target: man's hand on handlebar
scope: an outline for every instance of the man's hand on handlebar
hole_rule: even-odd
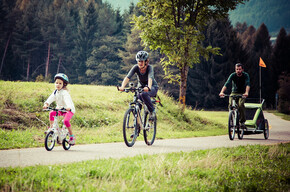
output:
[[[222,98],[226,97],[224,96],[226,95],[222,92],[218,95]]]
[[[243,98],[247,98],[248,97],[248,93],[244,93],[243,96]]]
[[[123,87],[117,87],[118,89],[118,91],[124,91],[126,89]]]
[[[150,90],[150,88],[146,86],[146,87],[143,88],[144,93],[145,92],[149,92]]]
[[[47,109],[49,107],[48,103],[45,103],[43,107],[43,109]]]

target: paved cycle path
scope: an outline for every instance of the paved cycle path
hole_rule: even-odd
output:
[[[52,151],[48,152],[44,147],[38,148],[17,149],[9,150],[0,150],[0,167],[15,167],[19,166],[21,167],[37,165],[50,165],[62,163],[69,163],[90,160],[113,158],[131,157],[137,155],[148,154],[150,155],[155,154],[175,152],[181,152],[179,151],[187,152],[191,151],[222,147],[232,147],[241,145],[268,144],[283,143],[290,142],[290,121],[286,121],[270,113],[263,113],[268,120],[270,125],[270,135],[268,140],[265,140],[263,134],[244,135],[244,139],[239,140],[236,135],[235,140],[231,141],[227,135],[220,136],[202,137],[179,139],[156,140],[153,146],[147,146],[143,140],[143,135],[139,136],[137,141],[133,147],[127,147],[124,142],[100,144],[78,145],[73,146],[70,150],[66,151],[60,145],[56,145]]]

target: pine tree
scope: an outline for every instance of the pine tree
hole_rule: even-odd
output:
[[[90,57],[93,50],[93,44],[96,39],[99,26],[98,25],[98,15],[96,10],[97,4],[94,3],[94,1],[89,1],[86,6],[85,13],[81,17],[81,22],[78,29],[78,35],[75,41],[76,45],[74,51],[73,49],[74,58],[73,62],[73,66],[76,70],[77,78],[75,81],[81,83],[90,83],[87,79],[86,74],[87,68],[86,63],[89,57]]]
[[[277,37],[273,50],[273,67],[275,74],[279,76],[283,72],[290,72],[289,70],[290,62],[290,49],[289,34],[287,38],[286,30],[283,28],[282,27]]]
[[[251,96],[257,97],[258,98],[260,96],[259,91],[260,90],[259,83],[259,58],[261,57],[266,64],[267,67],[261,69],[261,79],[262,88],[261,86],[262,94],[262,98],[264,98],[268,107],[273,107],[274,103],[275,94],[273,84],[273,69],[271,61],[272,46],[271,45],[269,33],[267,28],[265,24],[263,23],[258,29],[253,37],[254,41],[250,54],[251,59],[249,73],[251,80]]]
[[[120,59],[117,53],[118,53],[118,49],[121,47],[122,43],[119,39],[113,36],[104,36],[100,41],[101,46],[95,47],[93,51],[91,56],[88,59],[86,63],[87,67],[86,75],[88,76],[90,82],[94,84],[105,85],[116,85],[116,82],[118,82],[118,76],[120,69]]]
[[[220,47],[220,53],[223,55],[210,55],[210,58],[207,62],[204,58],[201,63],[195,66],[189,73],[189,78],[188,82],[189,86],[187,93],[188,100],[187,104],[191,105],[195,107],[208,108],[215,108],[227,106],[227,101],[220,99],[218,95],[221,89],[230,73],[234,72],[234,68],[235,64],[239,62],[243,62],[245,57],[245,53],[242,48],[240,41],[237,37],[236,32],[232,27],[228,19],[218,20],[219,21],[211,20],[208,24],[208,26],[205,31],[205,36],[206,38],[203,43],[207,46],[210,45],[216,47]]]
[[[10,59],[7,59],[7,55],[11,55],[11,39],[15,24],[18,19],[18,10],[14,9],[16,2],[16,0],[4,0],[0,1],[0,48],[1,54],[0,73],[0,77],[2,77],[5,79],[8,74],[13,72],[14,74],[13,78],[20,78],[19,75],[18,70],[19,72],[19,67],[15,67],[14,63],[16,63],[12,61],[13,55]]]
[[[13,35],[13,51],[16,57],[20,58],[25,64],[24,69],[27,72],[23,76],[24,79],[29,80],[31,73],[34,69],[38,67],[39,63],[40,63],[39,58],[41,58],[39,51],[42,45],[42,38],[36,16],[37,10],[37,1],[32,1],[25,4],[20,4],[23,10],[21,19],[17,21]]]

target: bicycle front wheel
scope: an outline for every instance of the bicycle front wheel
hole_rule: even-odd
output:
[[[47,151],[50,151],[54,148],[55,144],[54,132],[52,131],[51,131],[46,135],[45,140],[45,147]]]
[[[137,121],[135,117],[135,114],[134,109],[130,108],[125,113],[123,123],[123,136],[125,144],[129,147],[132,147],[134,144],[138,135],[138,128]]]
[[[234,111],[230,111],[229,115],[228,128],[228,132],[230,140],[234,140],[235,134],[235,123],[236,119]]]
[[[144,120],[144,127],[143,134],[145,143],[150,146],[151,145],[153,144],[155,140],[156,134],[157,119],[155,115],[155,117],[154,120],[149,120],[149,114],[148,112],[143,115],[145,115]]]

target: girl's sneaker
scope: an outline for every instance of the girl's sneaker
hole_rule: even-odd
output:
[[[75,137],[70,137],[69,142],[70,145],[75,145]]]

